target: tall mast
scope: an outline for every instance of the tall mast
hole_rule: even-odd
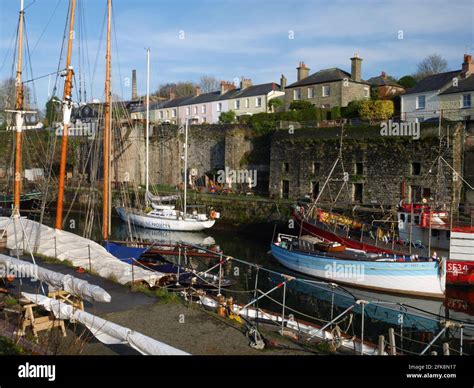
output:
[[[147,52],[147,83],[146,106],[146,193],[150,192],[149,191],[149,135],[150,113],[150,50],[148,47]]]
[[[187,212],[187,195],[188,165],[188,131],[189,121],[190,120],[186,119],[185,132],[184,156],[184,207],[183,212],[184,210],[184,216],[186,216]]]
[[[21,188],[22,166],[22,130],[24,119],[23,115],[24,101],[24,94],[22,80],[23,33],[24,13],[24,0],[20,0],[19,26],[18,33],[18,53],[16,77],[16,99],[15,108],[16,130],[15,142],[16,146],[15,153],[15,166],[14,189],[14,208],[19,214],[20,206]]]
[[[103,155],[104,172],[103,183],[103,221],[102,234],[103,240],[107,240],[109,235],[109,211],[110,189],[109,185],[110,149],[110,138],[111,116],[111,34],[111,17],[112,7],[111,0],[107,0],[107,33],[106,56],[106,70],[105,93],[104,118]]]
[[[64,86],[63,103],[63,130],[61,147],[60,168],[58,186],[58,198],[57,203],[55,228],[61,231],[63,220],[63,212],[64,190],[66,174],[67,155],[68,133],[72,108],[72,91],[73,69],[71,65],[72,47],[74,36],[74,30],[75,12],[76,0],[71,0],[69,33],[66,63],[66,70],[67,72]]]

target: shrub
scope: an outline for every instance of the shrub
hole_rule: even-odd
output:
[[[230,110],[226,112],[222,112],[219,117],[219,122],[221,123],[230,124],[235,122],[236,118],[236,116],[235,111],[231,110]]]
[[[310,102],[306,100],[295,100],[297,101],[292,101],[289,107],[290,110],[304,110],[309,109],[313,107],[313,104]]]
[[[384,120],[388,119],[392,117],[394,113],[394,106],[393,101],[389,100],[365,100],[360,102],[359,107],[359,115],[361,119],[370,121],[371,122],[374,120]]]

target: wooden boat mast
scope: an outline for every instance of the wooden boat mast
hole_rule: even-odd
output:
[[[21,188],[22,168],[22,130],[24,119],[24,114],[23,110],[24,106],[24,95],[22,79],[22,65],[23,43],[24,6],[24,0],[20,0],[20,8],[18,32],[18,52],[16,78],[16,94],[15,111],[16,127],[15,146],[16,144],[15,153],[15,165],[14,188],[14,212],[19,213],[20,209]]]
[[[107,0],[107,33],[106,56],[106,69],[105,92],[104,117],[103,153],[103,166],[104,170],[103,185],[103,215],[102,236],[104,241],[108,240],[109,234],[109,219],[110,213],[109,209],[110,203],[110,182],[109,178],[110,170],[110,139],[111,117],[111,16],[112,8],[111,0]]]
[[[147,197],[149,190],[149,137],[150,115],[150,50],[148,47],[147,52],[147,74],[146,109],[146,201],[148,205],[148,201]]]
[[[62,230],[63,216],[64,190],[66,174],[67,155],[68,133],[72,108],[72,91],[73,69],[71,65],[72,47],[74,36],[74,25],[76,0],[71,0],[70,5],[70,21],[67,52],[66,63],[66,70],[67,72],[64,86],[63,109],[63,129],[61,147],[60,168],[58,186],[58,197],[57,204],[55,229]]]

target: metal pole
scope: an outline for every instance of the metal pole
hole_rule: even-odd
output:
[[[255,299],[251,302],[240,308],[240,311],[250,306],[262,298],[266,296],[275,290],[283,286],[286,282],[287,281],[284,281],[273,288],[269,291],[265,293],[262,293],[262,295]]]
[[[221,294],[221,285],[222,269],[222,253],[220,256],[219,271],[218,288],[218,296],[222,295]]]
[[[186,120],[185,131],[184,160],[184,210],[183,208],[184,214],[184,218],[186,217],[187,211],[187,177],[188,171],[187,173],[188,165],[188,128],[189,122],[187,118]]]
[[[88,246],[88,252],[89,268],[90,272],[92,272],[91,259],[91,257],[90,244]]]
[[[150,114],[150,102],[149,98],[150,90],[150,50],[148,47],[147,52],[147,70],[146,103],[146,142],[145,140],[146,148],[146,194],[149,190],[149,136]]]
[[[324,330],[330,326],[335,321],[341,317],[354,308],[357,303],[358,302],[356,302],[345,310],[331,321],[319,329],[306,340],[309,340],[315,336],[320,332]]]
[[[365,315],[365,306],[366,302],[362,302],[362,314],[361,331],[361,353],[362,357],[364,353],[363,351],[364,341],[364,333]]]
[[[395,332],[393,328],[389,328],[389,335],[390,351],[390,355],[396,355],[396,347],[395,336]]]
[[[283,334],[284,326],[285,311],[286,299],[286,281],[284,284],[283,294],[283,298],[282,315],[282,321],[281,334]]]
[[[460,329],[460,350],[459,352],[462,357],[463,353],[463,327],[461,324]]]
[[[177,277],[177,281],[176,285],[179,285],[180,283],[180,273],[181,257],[181,246],[179,246],[178,251],[178,260]]]
[[[433,339],[425,348],[420,354],[421,355],[425,354],[426,352],[439,337],[446,331],[447,327],[446,325]]]

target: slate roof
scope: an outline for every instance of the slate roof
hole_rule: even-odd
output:
[[[402,88],[404,87],[395,82],[389,79],[385,78],[381,76],[375,76],[377,77],[373,77],[367,80],[367,82],[374,86],[392,86]]]
[[[443,95],[448,94],[465,92],[474,91],[474,75],[472,75],[468,77],[463,79],[459,79],[458,86],[452,86],[447,89],[441,93],[439,94]]]
[[[324,69],[312,74],[305,78],[289,85],[287,88],[291,88],[308,85],[326,83],[328,82],[341,81],[345,79],[355,82],[352,78],[350,73],[338,68],[332,68],[328,69]],[[361,80],[360,83],[368,83],[365,81]]]
[[[450,82],[451,82],[454,77],[458,76],[461,72],[461,70],[457,70],[455,71],[445,72],[425,77],[420,81],[413,88],[409,89],[405,95],[410,94],[420,93],[430,91],[435,91],[439,90],[444,86]]]
[[[150,110],[164,109],[197,104],[201,104],[216,101],[228,100],[235,98],[243,98],[267,94],[274,90],[280,90],[280,86],[275,83],[268,83],[264,84],[250,86],[242,90],[240,89],[233,89],[221,95],[219,91],[202,94],[198,96],[191,96],[150,104]],[[146,106],[141,106],[132,112],[142,112],[146,110]]]

